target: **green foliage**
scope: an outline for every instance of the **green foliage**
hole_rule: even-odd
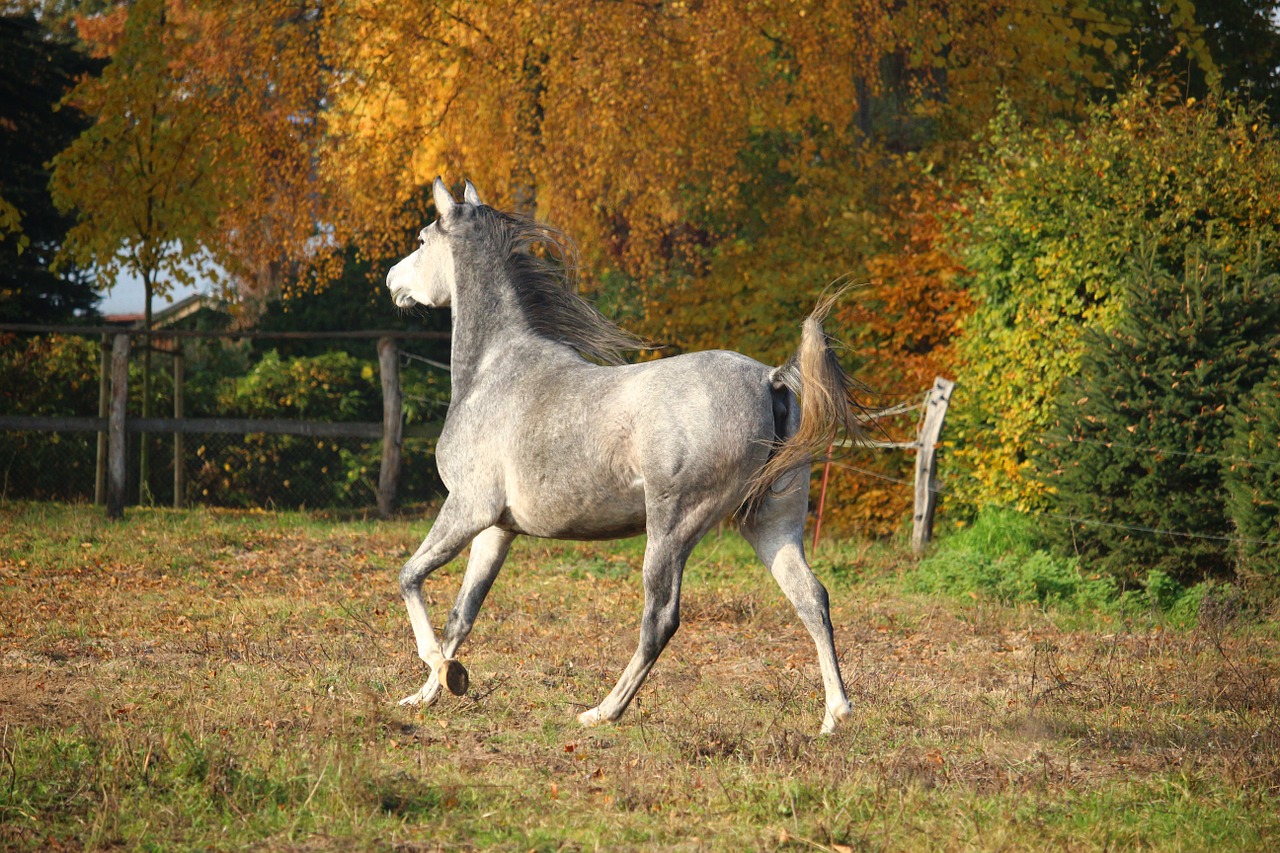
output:
[[[1027,604],[1072,613],[1104,613],[1137,617],[1156,617],[1183,629],[1197,625],[1201,602],[1215,590],[1231,588],[1203,581],[1188,588],[1166,572],[1155,568],[1126,587],[1111,576],[1087,570],[1076,556],[1065,557],[1046,548],[1044,519],[1009,510],[988,510],[980,514],[972,525],[943,539],[905,580],[909,591],[947,595],[990,598],[1005,604]]]
[[[222,396],[221,409],[242,417],[290,417],[302,419],[323,418],[342,421],[379,419],[381,413],[375,367],[369,362],[363,362],[342,351],[311,357],[302,357],[284,360],[272,349],[242,378],[237,380]]]
[[[1110,333],[1095,328],[1086,334],[1080,373],[1066,382],[1056,410],[1056,422],[1036,460],[1056,512],[1073,520],[1052,529],[1060,553],[1079,555],[1086,567],[1132,583],[1151,571],[1161,571],[1183,583],[1230,575],[1230,524],[1222,475],[1224,449],[1230,434],[1227,410],[1246,397],[1274,360],[1280,340],[1280,280],[1260,252],[1252,258],[1210,264],[1208,246],[1202,255],[1188,257],[1182,271],[1160,269],[1151,255],[1125,282],[1124,312]]]
[[[204,499],[231,506],[367,504],[376,487],[377,458],[374,450],[354,450],[337,440],[321,437],[253,434],[234,444],[204,444],[195,450],[202,463],[191,484]],[[276,418],[340,421],[378,421],[382,416],[376,366],[339,351],[318,356],[283,359],[272,349],[243,377],[224,384],[217,408],[227,417]]]
[[[24,337],[5,335],[0,336],[0,410],[7,414],[38,416],[91,416],[97,414],[98,390],[98,345],[92,339],[74,336]],[[69,499],[80,496],[70,479],[82,479],[92,485],[96,450],[96,435],[88,433],[36,433],[0,432],[0,494],[8,496],[19,483],[23,497]]]
[[[1225,443],[1222,476],[1229,496],[1226,511],[1238,540],[1235,553],[1237,575],[1246,586],[1257,588],[1269,596],[1280,595],[1280,364],[1273,364],[1265,378],[1240,402],[1230,415],[1231,434]]]
[[[1083,611],[1104,610],[1114,607],[1118,599],[1118,587],[1111,578],[1083,575],[1077,560],[1055,556],[1041,549],[1034,519],[1012,511],[988,511],[979,515],[973,525],[943,540],[932,555],[923,560],[908,581],[908,587],[915,591],[955,595],[978,594],[991,597],[1005,603],[1028,603]]]
[[[956,444],[952,456],[973,472],[975,482],[959,488],[964,497],[979,502],[1045,505],[1044,487],[1031,476],[1028,452],[1051,425],[1052,405],[1064,379],[1078,370],[1087,330],[1113,330],[1125,306],[1122,282],[1141,248],[1152,254],[1156,267],[1178,269],[1191,246],[1212,246],[1212,258],[1230,269],[1243,265],[1260,250],[1267,265],[1280,260],[1280,223],[1275,210],[1280,194],[1280,140],[1260,114],[1223,102],[1192,103],[1155,93],[1140,83],[1112,104],[1094,108],[1080,126],[1025,127],[1007,104],[991,125],[971,176],[976,188],[956,222],[955,245],[969,271],[968,285],[977,307],[965,325],[958,345],[962,366],[947,433]]]

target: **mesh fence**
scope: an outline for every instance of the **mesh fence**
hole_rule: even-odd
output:
[[[183,505],[247,508],[370,508],[375,506],[382,443],[363,439],[271,435],[187,434],[182,438]],[[0,498],[89,502],[95,498],[98,441],[96,433],[2,432],[0,438]],[[127,502],[174,505],[175,436],[165,434],[129,437]],[[398,496],[401,503],[424,502],[439,494],[441,487],[435,473],[433,439],[405,439]],[[147,490],[141,488],[138,462],[144,439],[149,451]]]

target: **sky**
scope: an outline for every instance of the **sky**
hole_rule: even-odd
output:
[[[104,299],[99,305],[100,312],[105,315],[143,313],[145,306],[145,292],[141,280],[121,278],[108,292],[100,292]],[[159,311],[171,304],[195,293],[210,293],[210,283],[200,282],[193,286],[175,286],[169,293],[170,298],[158,297],[153,300],[153,311]]]
[[[145,290],[141,279],[134,275],[122,272],[109,290],[98,291],[103,298],[97,309],[104,315],[123,314],[141,314],[145,308]],[[175,284],[169,292],[167,297],[156,297],[153,301],[153,311],[158,311],[195,293],[212,293],[213,283],[197,271],[194,266],[188,266],[188,271],[192,273],[196,279],[194,284],[189,286]]]

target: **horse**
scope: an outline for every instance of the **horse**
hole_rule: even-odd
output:
[[[836,296],[823,297],[802,325],[797,353],[783,365],[770,367],[739,353],[715,349],[626,364],[623,353],[653,347],[622,329],[577,294],[567,266],[531,251],[535,243],[548,244],[563,257],[572,245],[561,232],[534,219],[488,207],[468,180],[459,202],[438,177],[432,186],[437,219],[418,234],[419,247],[390,268],[385,281],[396,306],[452,309],[451,398],[436,450],[436,463],[447,494],[429,533],[398,574],[419,657],[430,669],[429,679],[401,705],[431,706],[444,686],[454,695],[465,695],[470,676],[456,658],[516,536],[593,541],[647,534],[642,573],[644,604],[636,650],[611,691],[598,705],[577,715],[584,727],[618,720],[677,629],[683,568],[694,547],[714,527],[731,517],[793,605],[816,646],[825,695],[824,734],[852,715],[836,655],[827,592],[806,561],[803,540],[812,459],[839,434],[861,441],[867,410],[857,399],[858,385],[840,366],[821,325]],[[466,569],[440,643],[433,629],[420,591],[425,578],[471,544]]]

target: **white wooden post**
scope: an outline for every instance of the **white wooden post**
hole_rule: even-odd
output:
[[[915,478],[915,493],[912,544],[913,552],[918,556],[922,554],[931,538],[934,513],[937,499],[937,478],[936,449],[949,401],[954,385],[953,381],[938,377],[930,391],[920,432],[918,443]]]

